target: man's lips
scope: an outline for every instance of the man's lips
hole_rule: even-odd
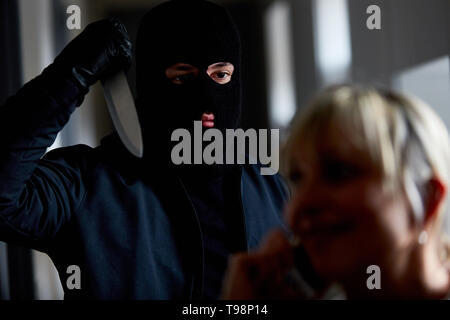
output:
[[[206,128],[210,128],[214,127],[214,114],[210,113],[203,113],[201,118],[202,124],[202,126]]]

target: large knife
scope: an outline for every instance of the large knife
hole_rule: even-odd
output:
[[[118,133],[121,140],[128,150],[136,157],[142,158],[143,154],[143,142],[140,124],[133,97],[124,72],[122,71],[102,81],[106,101],[108,109],[114,125]]]

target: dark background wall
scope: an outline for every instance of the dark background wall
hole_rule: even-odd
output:
[[[2,0],[0,4],[0,104],[3,104],[7,97],[13,94],[19,89],[22,84],[22,79],[21,56],[20,51],[18,13],[17,1],[11,0]],[[32,267],[31,250],[10,244],[9,245],[0,242],[0,299],[30,299],[34,298],[34,286]]]

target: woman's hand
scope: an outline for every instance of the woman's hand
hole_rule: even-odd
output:
[[[269,233],[258,250],[250,253],[240,253],[233,255],[230,259],[227,272],[224,281],[222,295],[222,299],[231,300],[272,299],[285,299],[298,297],[298,292],[289,287],[285,281],[287,274],[294,266],[293,250],[287,238],[281,230],[276,230]]]

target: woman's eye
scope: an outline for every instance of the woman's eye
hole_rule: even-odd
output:
[[[324,172],[326,180],[330,182],[335,183],[345,182],[356,178],[360,175],[361,171],[357,167],[353,165],[340,162],[334,162],[332,163],[328,163],[325,167],[325,172]]]
[[[296,171],[297,172],[292,172],[289,174],[289,178],[290,182],[294,185],[298,185],[300,182],[302,178],[302,176],[300,172]]]

